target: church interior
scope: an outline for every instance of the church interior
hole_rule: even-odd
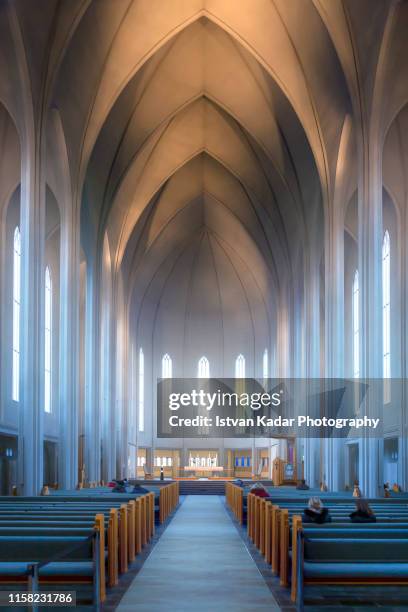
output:
[[[408,418],[406,380],[408,368],[408,131],[408,1],[401,0],[0,0],[0,606],[11,591],[44,597],[73,592],[58,604],[74,609],[158,611],[408,609]],[[233,379],[241,390],[246,380],[331,379],[378,381],[370,400],[381,413],[381,433],[356,432],[337,437],[303,434],[211,436],[204,426],[189,435],[165,437],[158,429],[158,381]],[[350,516],[355,508],[369,517],[356,523]],[[31,600],[30,606],[39,611],[46,599]]]

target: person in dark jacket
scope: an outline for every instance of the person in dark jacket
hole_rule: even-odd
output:
[[[302,518],[303,523],[314,523],[321,524],[329,522],[332,520],[328,509],[324,507],[322,501],[317,497],[310,498],[308,503],[308,507],[304,509],[303,513]]]
[[[117,480],[115,479],[112,481],[116,483],[113,489],[112,488],[112,492],[117,493],[126,493],[127,491],[128,482],[126,478],[125,479]]]
[[[135,484],[131,492],[133,494],[145,494],[149,493],[149,490],[148,490],[140,485],[141,484]]]
[[[363,499],[358,499],[356,502],[356,510],[349,515],[352,523],[369,523],[376,522],[376,517],[374,513],[370,507],[367,501]]]

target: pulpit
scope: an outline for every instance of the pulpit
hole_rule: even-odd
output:
[[[288,485],[292,485],[296,484],[297,480],[297,472],[295,464],[279,458],[276,458],[273,463],[272,479],[274,486]]]

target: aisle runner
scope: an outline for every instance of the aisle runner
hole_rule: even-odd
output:
[[[136,610],[176,612],[219,611],[276,611],[280,609],[274,599],[225,510],[219,498],[214,496],[188,496],[178,511],[119,604],[117,611],[122,612]]]

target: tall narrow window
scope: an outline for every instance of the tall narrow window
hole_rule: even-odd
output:
[[[235,391],[238,396],[242,396],[246,392],[245,381],[245,359],[243,355],[239,354],[235,362]],[[240,404],[237,407],[237,411],[236,416],[240,418],[244,418],[245,416],[246,408]],[[244,432],[244,428],[240,429],[237,429],[237,432]]]
[[[172,378],[172,360],[170,356],[166,353],[163,357],[162,360],[162,378],[165,379]]]
[[[245,378],[245,360],[244,356],[241,354],[236,358],[235,367],[235,378]]]
[[[45,340],[44,383],[44,408],[46,413],[51,413],[52,409],[52,280],[49,267],[47,265],[45,272]]]
[[[359,378],[360,372],[359,345],[360,332],[359,331],[359,277],[358,270],[355,271],[352,289],[352,321],[353,343],[353,378]]]
[[[265,348],[263,356],[263,379],[266,380],[268,379],[269,375],[268,353],[268,349]]]
[[[203,356],[199,359],[198,366],[198,375],[197,373],[198,378],[205,379],[210,377],[210,370],[209,363],[208,359],[204,356]]]
[[[383,367],[384,389],[384,403],[390,402],[390,384],[385,379],[391,378],[391,365],[390,342],[391,322],[390,303],[391,299],[390,284],[390,239],[389,232],[385,231],[383,240],[382,251],[382,290],[383,294],[382,298],[383,314]]]
[[[144,417],[145,415],[144,406],[144,356],[143,349],[140,347],[139,354],[139,431],[142,432],[144,431]]]
[[[13,255],[13,332],[12,345],[13,349],[12,368],[12,400],[19,401],[20,362],[20,300],[21,278],[21,240],[19,227],[17,226],[14,232]]]

